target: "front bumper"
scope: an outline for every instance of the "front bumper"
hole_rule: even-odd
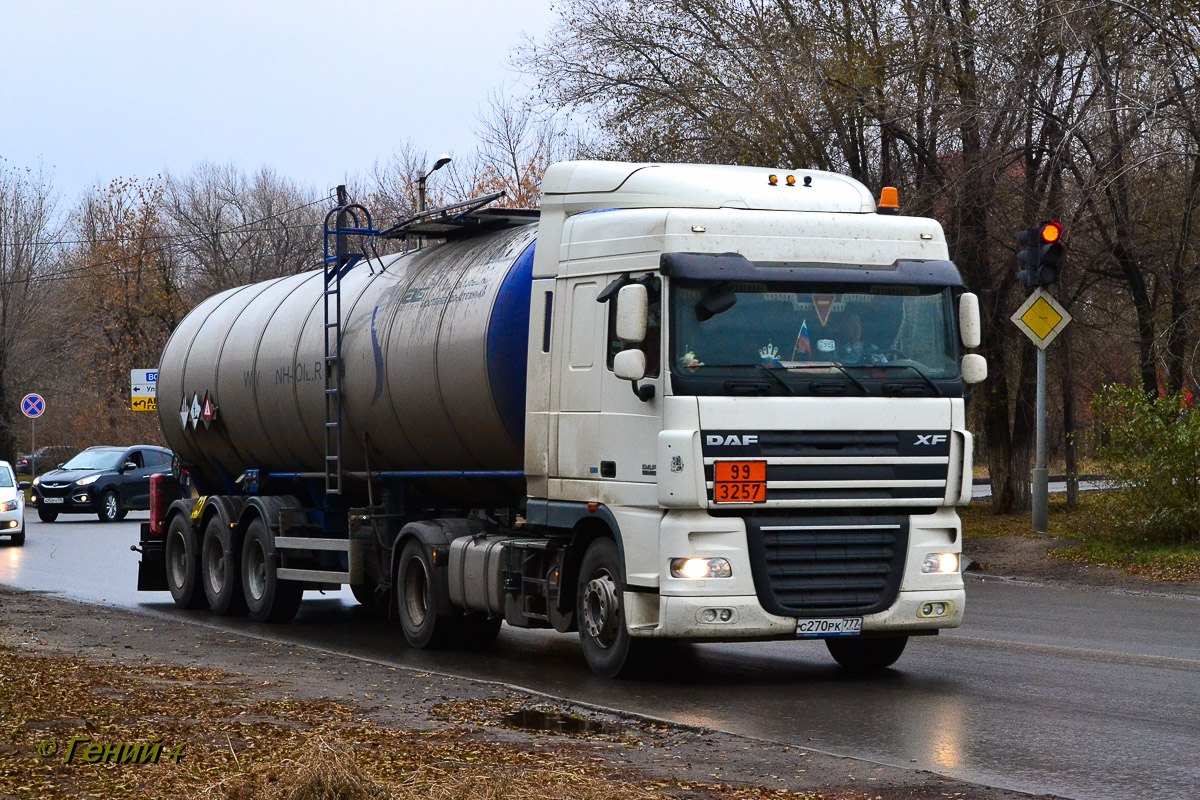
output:
[[[632,636],[651,638],[673,638],[714,641],[740,639],[796,639],[797,618],[773,615],[763,610],[757,596],[667,596],[636,592],[624,592],[627,622]],[[953,628],[961,624],[965,602],[965,590],[901,591],[893,605],[883,612],[863,616],[862,635],[880,635],[926,633],[945,628]],[[950,612],[936,619],[917,616],[928,603],[945,603],[953,605]],[[729,621],[704,622],[704,612],[708,609],[731,610]]]
[[[41,507],[61,513],[91,513],[99,510],[99,504],[91,490],[83,488],[72,488],[68,495],[44,495],[35,489],[30,498],[30,505],[34,507]]]
[[[23,507],[19,507],[11,511],[0,512],[0,536],[19,534],[24,532],[25,528],[23,516]]]

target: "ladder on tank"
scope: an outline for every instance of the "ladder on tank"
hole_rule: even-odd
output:
[[[337,206],[327,213],[324,223],[323,298],[324,322],[324,451],[325,496],[341,494],[343,473],[341,457],[342,389],[343,366],[341,358],[342,330],[341,283],[342,276],[366,256],[363,252],[350,252],[347,240],[349,236],[375,236],[378,232],[373,229],[370,213],[364,206],[348,201],[346,186],[337,186]],[[358,215],[360,211],[365,218],[366,225],[362,227]],[[331,237],[334,245],[334,253],[330,252]],[[334,228],[330,227],[330,219],[334,220]]]

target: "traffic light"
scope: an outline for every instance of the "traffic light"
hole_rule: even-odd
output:
[[[1055,221],[1022,231],[1018,235],[1018,242],[1026,248],[1017,253],[1018,260],[1027,266],[1017,274],[1018,280],[1031,287],[1048,285],[1057,282],[1059,275],[1058,263],[1065,249],[1059,241],[1062,233],[1062,226]]]

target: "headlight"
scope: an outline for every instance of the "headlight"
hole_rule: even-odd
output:
[[[77,486],[85,486],[90,485],[94,483],[99,479],[100,475],[98,474],[92,476],[86,477],[75,482]]]
[[[15,511],[18,507],[18,501],[14,499],[15,500],[7,501],[0,503],[0,512]]]
[[[926,556],[922,565],[922,573],[938,573],[947,574],[959,572],[959,559],[957,553],[933,553]]]
[[[692,579],[719,578],[726,578],[731,577],[731,566],[725,558],[676,558],[670,561],[670,569],[672,577]]]
[[[40,483],[40,477],[35,477],[32,482],[33,487],[34,486],[38,486]]]

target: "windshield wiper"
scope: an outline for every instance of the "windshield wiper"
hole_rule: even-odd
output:
[[[938,396],[945,396],[939,387],[920,369],[911,363],[902,364],[893,363],[886,365],[889,367],[896,367],[912,369],[929,387],[933,389]]]
[[[760,363],[754,365],[761,371],[763,371],[782,386],[789,395],[794,395],[795,393],[791,386],[778,375],[775,373],[774,368],[768,367],[765,365]]]
[[[831,368],[839,371],[865,395],[870,394],[865,385],[848,372],[842,365],[831,362],[819,362],[821,363],[803,364],[795,364],[781,368],[788,370],[798,370],[818,368]]]

